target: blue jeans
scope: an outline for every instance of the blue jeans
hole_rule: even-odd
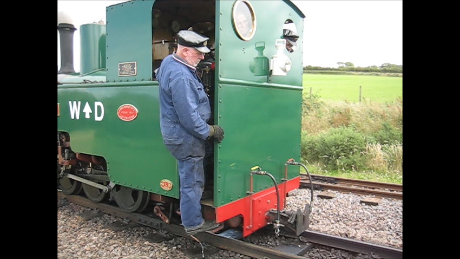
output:
[[[204,188],[204,180],[203,156],[193,157],[190,156],[182,159],[178,159],[178,165],[180,181],[180,207],[182,223],[185,228],[195,227],[201,224],[204,220],[201,211],[201,204],[200,202]]]

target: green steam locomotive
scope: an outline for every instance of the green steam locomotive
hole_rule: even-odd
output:
[[[72,24],[62,23],[58,25],[61,53],[61,67],[58,73],[57,128],[57,188],[69,195],[84,194],[93,202],[113,202],[127,212],[143,212],[151,204],[162,205],[163,220],[172,222],[179,203],[179,178],[176,161],[164,146],[159,124],[159,85],[154,74],[164,58],[175,51],[178,30],[192,30],[209,37],[208,47],[212,50],[198,66],[199,74],[211,101],[214,123],[225,128],[225,141],[213,145],[210,162],[206,167],[206,183],[202,203],[204,217],[222,223],[229,229],[239,229],[243,238],[268,225],[274,225],[276,231],[286,226],[297,234],[308,228],[310,207],[307,203],[304,210],[290,214],[284,211],[288,192],[300,188],[300,147],[302,100],[302,67],[304,15],[290,0],[196,0],[192,1],[174,0],[133,0],[106,7],[106,23],[83,24],[79,29],[81,40],[81,61],[79,74],[74,71],[72,38],[76,29]]]

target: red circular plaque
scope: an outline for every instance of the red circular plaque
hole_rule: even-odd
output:
[[[130,121],[134,120],[137,116],[138,115],[138,111],[136,107],[130,104],[124,104],[120,106],[117,111],[117,114],[120,119],[124,121]]]

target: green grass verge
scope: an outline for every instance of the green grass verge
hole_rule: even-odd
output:
[[[302,129],[310,134],[317,134],[335,127],[348,125],[366,134],[377,131],[382,123],[396,121],[394,128],[402,128],[402,74],[398,76],[334,74],[317,74],[303,73],[303,98],[305,103],[310,105],[303,118]],[[402,155],[396,163],[401,166],[398,170],[373,170],[368,168],[362,171],[342,170],[326,170],[314,163],[306,165],[310,173],[323,175],[382,182],[402,184]],[[368,163],[378,169],[383,160],[395,163],[391,153],[385,153],[392,149],[387,149],[376,152],[369,152]]]
[[[398,98],[402,98],[402,77],[377,76],[365,75],[342,75],[320,74],[303,74],[303,84],[304,90],[303,95],[308,98],[310,95],[314,95],[326,101],[342,101],[357,102],[361,101],[380,102],[386,103],[395,101]]]

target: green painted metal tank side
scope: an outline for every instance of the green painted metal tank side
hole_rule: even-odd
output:
[[[108,171],[111,181],[126,186],[177,198],[179,197],[179,186],[177,169],[175,160],[165,148],[162,140],[159,123],[158,82],[139,82],[137,83],[81,85],[68,85],[58,86],[58,101],[60,108],[60,116],[58,116],[58,131],[67,131],[70,135],[70,144],[73,151],[88,154],[101,156],[106,159],[108,166]],[[138,110],[138,116],[132,121],[125,121],[119,118],[117,111],[123,104],[131,104]],[[167,179],[173,183],[173,189],[167,192],[159,187],[162,179]]]
[[[258,166],[273,175],[279,184],[283,180],[285,170],[284,165],[287,160],[292,158],[299,162],[300,156],[301,106],[302,100],[301,95],[302,87],[293,87],[289,88],[255,85],[244,85],[237,82],[219,83],[219,119],[218,123],[225,129],[225,140],[217,146],[215,157],[216,164],[215,177],[215,205],[219,206],[238,199],[245,197],[250,189],[250,172],[252,167]],[[255,175],[256,179],[253,188],[254,192],[260,191],[274,185],[270,177]],[[288,180],[299,175],[299,168],[290,166],[288,170]]]
[[[131,1],[114,5],[107,7],[107,12],[106,16],[107,24],[107,82],[113,82],[136,81],[147,81],[152,80],[152,7],[155,1]],[[129,76],[119,76],[118,70],[122,63],[136,62],[135,75]]]
[[[80,74],[82,75],[106,68],[106,24],[91,23],[93,24],[84,24],[80,26],[80,37],[81,41],[80,58],[81,61],[80,66]]]

